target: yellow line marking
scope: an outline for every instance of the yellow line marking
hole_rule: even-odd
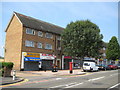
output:
[[[5,85],[1,85],[0,87],[4,87],[16,85],[29,81],[30,80],[26,79],[23,81],[11,84]]]

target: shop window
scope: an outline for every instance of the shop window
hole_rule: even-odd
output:
[[[52,45],[50,44],[46,44],[45,47],[45,49],[52,49]]]
[[[37,46],[38,48],[42,48],[42,43],[40,42],[38,42]]]
[[[47,38],[48,38],[52,39],[53,37],[54,36],[50,33],[46,33],[45,36]]]
[[[43,37],[43,33],[40,31],[38,31],[38,36]]]
[[[34,46],[34,41],[30,41],[26,40],[25,42],[25,46],[28,47],[34,47],[35,45]]]
[[[35,34],[35,30],[28,28],[26,28],[26,34],[36,35]]]

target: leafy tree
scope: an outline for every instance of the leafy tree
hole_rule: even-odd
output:
[[[114,35],[109,42],[107,47],[106,54],[107,59],[114,60],[119,59],[120,57],[119,53],[120,55],[120,47],[116,37]]]
[[[103,42],[102,41],[103,36],[104,35],[100,34],[100,30],[98,26],[90,21],[88,20],[83,20],[81,21],[71,22],[71,23],[67,25],[67,26],[62,34],[62,45],[64,49],[63,50],[64,54],[70,56],[76,57],[80,57],[82,58],[86,56],[91,57],[89,56],[94,57],[95,57],[99,55],[99,51],[102,46]]]

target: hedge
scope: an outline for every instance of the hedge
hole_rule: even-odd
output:
[[[11,69],[12,69],[14,64],[11,62],[0,62],[0,76],[3,76],[4,71],[4,67]]]
[[[5,68],[3,67],[11,68],[12,69],[14,64],[11,62],[0,62],[0,68]]]

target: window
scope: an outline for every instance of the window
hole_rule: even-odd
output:
[[[105,52],[104,54],[103,52],[103,56],[106,56]]]
[[[84,66],[90,66],[90,64],[86,63],[84,63]]]
[[[61,37],[59,36],[57,36],[57,40],[61,40]]]
[[[52,45],[50,44],[46,44],[45,49],[52,49]]]
[[[25,46],[28,47],[34,47],[34,41],[30,41],[26,40],[25,42]]]
[[[60,36],[57,36],[57,50],[61,50],[61,40],[60,42],[61,38]]]
[[[38,42],[37,46],[38,48],[42,48],[42,43],[40,42]]]
[[[53,35],[50,33],[46,33],[45,36],[47,38],[53,38]]]
[[[38,31],[38,36],[42,37],[43,35],[44,34],[40,31]]]
[[[35,34],[35,30],[28,28],[26,28],[26,34],[36,35]]]
[[[104,48],[103,46],[103,50],[106,50],[105,46]]]

